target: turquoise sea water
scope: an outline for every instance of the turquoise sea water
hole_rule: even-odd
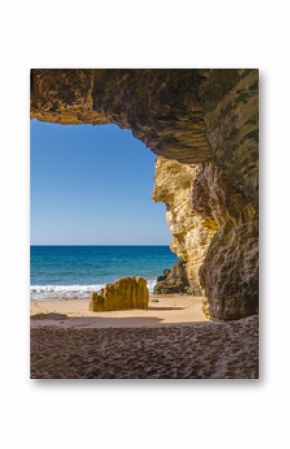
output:
[[[168,246],[31,246],[31,299],[76,298],[88,297],[91,291],[101,288],[105,284],[123,276],[143,276],[147,279],[149,290],[152,290],[158,275],[162,274],[164,268],[171,268],[178,258],[171,252]]]

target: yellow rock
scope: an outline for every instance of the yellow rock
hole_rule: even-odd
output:
[[[212,239],[217,230],[217,225],[214,220],[203,216],[197,211],[193,209],[192,201],[193,193],[193,185],[201,168],[201,164],[182,164],[176,161],[166,159],[160,156],[156,159],[155,174],[155,182],[152,195],[153,202],[164,202],[166,206],[166,220],[172,236],[171,249],[183,262],[188,279],[190,287],[189,291],[198,296],[202,296],[202,288],[200,284],[199,270],[203,262],[209,246]]]
[[[98,292],[93,292],[91,298],[89,305],[89,310],[94,312],[101,311],[108,311],[130,309],[138,308],[147,309],[148,307],[149,295],[146,278],[140,277],[123,277],[110,284],[107,284],[104,289],[102,289]]]

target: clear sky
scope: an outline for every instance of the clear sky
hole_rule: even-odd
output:
[[[31,244],[36,245],[86,245],[160,245],[169,244],[171,237],[166,224],[164,203],[153,203],[151,196],[154,180],[154,161],[156,156],[142,143],[133,137],[132,133],[128,130],[121,129],[114,125],[58,125],[31,120]]]

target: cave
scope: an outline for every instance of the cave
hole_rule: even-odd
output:
[[[185,260],[187,273],[193,292],[204,294],[203,312],[212,319],[231,320],[254,314],[258,312],[258,268],[259,264],[258,239],[258,196],[259,158],[258,141],[259,137],[258,100],[259,77],[257,69],[31,69],[31,118],[61,124],[115,124],[122,128],[127,128],[158,156],[156,166],[156,180],[153,195],[153,200],[165,202],[167,210],[167,219],[173,239],[171,247],[180,259]]]

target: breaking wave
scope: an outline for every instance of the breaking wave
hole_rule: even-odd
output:
[[[38,300],[61,299],[87,299],[93,291],[98,291],[106,285],[104,284],[96,284],[92,285],[31,285],[30,290],[31,300]],[[147,283],[149,292],[152,293],[157,280],[148,280]]]

